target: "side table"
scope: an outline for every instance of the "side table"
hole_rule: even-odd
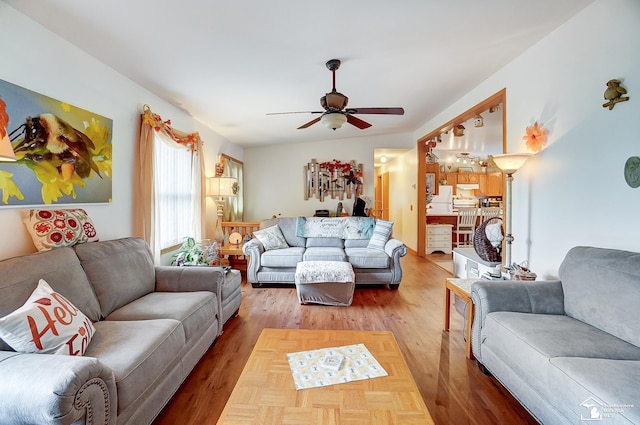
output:
[[[237,244],[239,245],[232,244],[228,244],[222,246],[219,250],[219,256],[229,256],[229,265],[234,269],[236,269],[246,273],[246,260],[241,260],[237,258],[241,256],[245,256],[242,250],[243,244]]]
[[[471,331],[474,314],[474,305],[471,299],[470,292],[471,284],[479,280],[480,279],[446,278],[445,281],[444,308],[444,330],[449,332],[450,324],[451,302],[451,292],[460,297],[467,305],[466,311],[465,340],[466,344],[465,349],[466,357],[470,359],[474,358],[471,347]]]

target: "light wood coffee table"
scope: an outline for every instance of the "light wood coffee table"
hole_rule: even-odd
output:
[[[414,424],[426,425],[434,423],[408,368],[392,333],[388,332],[320,330],[264,329],[261,334],[219,419],[217,424],[261,424],[354,424]],[[388,376],[310,389],[296,390],[287,357],[287,353],[356,344],[363,343],[388,374]]]

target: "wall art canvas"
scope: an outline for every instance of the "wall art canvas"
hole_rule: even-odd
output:
[[[0,79],[0,138],[8,138],[15,153],[16,162],[0,162],[0,206],[28,206],[68,204],[109,203],[112,199],[112,120],[100,115],[4,81]]]

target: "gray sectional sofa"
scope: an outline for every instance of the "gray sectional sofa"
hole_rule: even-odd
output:
[[[0,423],[4,425],[21,424],[149,424],[156,417],[216,338],[221,334],[224,324],[241,305],[240,278],[238,271],[226,274],[219,267],[154,267],[151,251],[143,240],[134,237],[116,240],[81,244],[73,248],[59,248],[0,261],[0,318],[14,311],[25,302],[41,278],[94,322],[95,332],[83,356],[48,354],[22,354],[16,352],[0,339]]]
[[[392,289],[397,289],[402,279],[402,271],[400,260],[407,252],[407,247],[401,241],[390,237],[382,249],[369,248],[370,238],[358,239],[346,238],[342,236],[334,237],[301,237],[298,227],[298,217],[279,217],[260,222],[260,229],[265,229],[276,225],[280,228],[288,246],[280,249],[266,250],[261,242],[255,238],[243,245],[243,252],[250,258],[247,270],[247,280],[255,287],[265,284],[294,284],[295,271],[297,263],[303,261],[345,261],[351,264],[356,276],[355,281],[356,285],[385,285]],[[353,222],[361,217],[326,218],[328,222],[335,220],[344,220]],[[375,226],[376,220],[368,219]]]
[[[471,294],[475,307],[472,335],[473,352],[480,365],[497,379],[543,424],[575,424],[579,423],[640,424],[640,253],[590,247],[575,247],[568,252],[559,269],[559,281],[479,281],[472,284]]]

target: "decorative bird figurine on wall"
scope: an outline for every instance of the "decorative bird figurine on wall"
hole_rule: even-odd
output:
[[[622,96],[627,93],[626,89],[620,86],[621,81],[616,79],[612,79],[607,82],[607,88],[604,93],[604,98],[609,100],[601,106],[608,107],[611,111],[618,102],[629,101],[629,96]]]

